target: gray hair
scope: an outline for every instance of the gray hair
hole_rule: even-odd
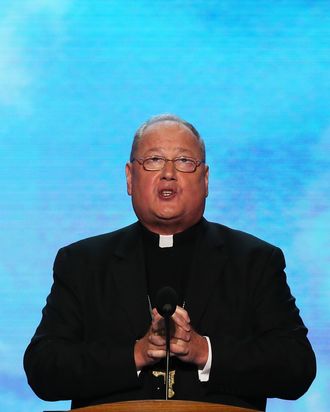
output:
[[[130,161],[132,162],[139,143],[143,136],[143,134],[146,128],[156,123],[166,121],[170,121],[178,123],[188,128],[195,136],[200,146],[202,157],[203,158],[199,160],[205,161],[206,156],[205,149],[205,144],[199,133],[195,127],[190,123],[183,119],[173,114],[169,114],[165,113],[167,114],[162,114],[153,116],[146,121],[139,127],[135,133],[132,145],[130,156]]]

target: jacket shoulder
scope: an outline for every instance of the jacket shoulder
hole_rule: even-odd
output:
[[[220,224],[214,223],[210,223],[209,229],[214,239],[220,239],[225,252],[232,263],[236,268],[240,268],[244,271],[249,267],[265,267],[265,265],[272,266],[277,269],[281,269],[285,268],[285,258],[281,249],[274,245],[246,232],[230,228]]]
[[[234,229],[224,225],[217,223],[212,222],[208,222],[209,232],[218,239],[221,239],[224,244],[231,249],[240,250],[241,252],[256,249],[270,249],[268,250],[278,249],[276,246],[249,233],[240,230]]]
[[[92,258],[93,259],[99,259],[104,256],[107,256],[113,252],[118,246],[120,244],[130,238],[135,236],[138,230],[138,225],[139,224],[135,223],[120,229],[107,233],[101,234],[96,236],[85,238],[65,246],[59,250],[59,254],[63,253],[71,255],[78,255]]]

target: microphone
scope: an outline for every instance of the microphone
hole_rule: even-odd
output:
[[[158,312],[162,317],[166,318],[170,318],[173,314],[175,311],[176,307],[178,303],[178,296],[175,290],[169,286],[165,286],[158,291],[156,297],[156,308]]]
[[[178,301],[178,296],[174,289],[168,286],[162,288],[157,292],[156,299],[156,308],[158,312],[164,319],[165,326],[166,348],[166,366],[165,385],[166,383],[165,392],[165,400],[168,400],[169,394],[169,382],[170,378],[169,373],[170,351],[170,319],[174,312],[175,312]]]

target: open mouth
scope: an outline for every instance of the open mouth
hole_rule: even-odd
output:
[[[163,199],[170,199],[174,197],[176,193],[174,190],[170,189],[164,189],[159,191],[159,196]]]

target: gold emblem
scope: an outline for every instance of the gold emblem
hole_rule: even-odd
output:
[[[175,393],[173,389],[173,385],[175,384],[175,370],[171,370],[173,371],[169,371],[169,392],[168,397],[171,398],[175,395]],[[156,377],[162,376],[164,380],[164,386],[166,383],[166,372],[158,371],[152,371],[152,375]]]

